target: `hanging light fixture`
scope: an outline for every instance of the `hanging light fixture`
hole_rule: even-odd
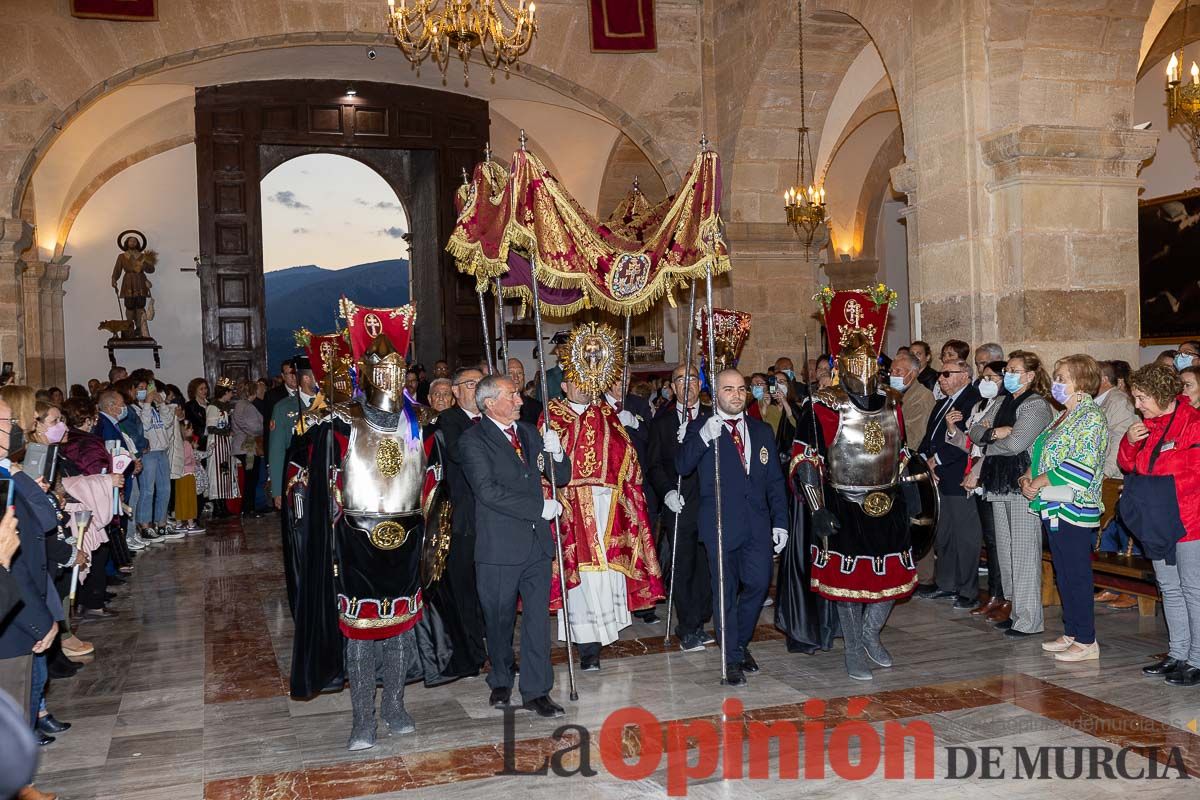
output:
[[[824,225],[826,219],[825,192],[819,182],[807,180],[808,173],[814,166],[806,118],[806,105],[804,63],[803,19],[804,15],[803,0],[798,0],[799,22],[798,29],[800,108],[801,124],[798,130],[796,173],[796,183],[785,192],[785,210],[787,222],[804,243],[806,254],[808,254],[818,229]]]
[[[1200,161],[1200,66],[1193,60],[1188,75],[1184,77],[1184,46],[1186,42],[1189,0],[1184,0],[1183,23],[1179,48],[1171,57],[1167,67],[1168,123],[1183,128],[1189,138],[1194,155]]]
[[[515,9],[503,0],[413,0],[410,6],[407,0],[388,0],[387,24],[399,48],[414,65],[419,65],[427,56],[439,67],[444,79],[453,52],[457,52],[463,64],[465,81],[473,53],[478,50],[492,77],[500,66],[507,72],[530,47],[537,28],[534,3],[521,0]]]

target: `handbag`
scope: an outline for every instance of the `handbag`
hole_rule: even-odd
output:
[[[1074,501],[1075,491],[1070,485],[1051,485],[1041,489],[1038,496],[1044,501],[1058,503],[1069,503]]]
[[[1162,435],[1152,451],[1148,465],[1148,474],[1133,472],[1126,477],[1117,509],[1121,521],[1141,545],[1145,556],[1153,560],[1163,560],[1168,564],[1175,564],[1175,545],[1186,533],[1180,514],[1174,475],[1153,475],[1153,469],[1166,441],[1178,407],[1169,419]]]

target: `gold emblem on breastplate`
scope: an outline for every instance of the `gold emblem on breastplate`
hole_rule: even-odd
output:
[[[376,465],[383,478],[390,479],[399,474],[404,460],[404,454],[398,442],[391,439],[386,439],[380,442],[376,452]]]
[[[864,427],[864,436],[863,445],[866,452],[872,455],[877,455],[882,452],[885,442],[885,436],[881,425],[876,420],[869,420]]]
[[[381,550],[393,550],[401,546],[407,538],[407,532],[402,524],[392,521],[384,521],[375,525],[367,535],[372,545]]]
[[[878,518],[884,516],[891,510],[892,504],[892,499],[888,493],[876,491],[868,493],[864,499],[862,505],[864,512],[869,516]]]

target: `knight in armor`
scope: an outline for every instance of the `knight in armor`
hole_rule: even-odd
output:
[[[808,586],[798,580],[786,581],[788,595],[780,602],[795,607],[814,604],[809,591],[834,606],[844,641],[846,669],[852,679],[871,680],[871,663],[888,668],[894,662],[879,637],[895,601],[911,594],[917,584],[909,517],[928,523],[914,484],[917,478],[929,483],[927,472],[913,477],[908,474],[922,468],[904,447],[904,428],[898,398],[891,390],[879,387],[879,349],[886,324],[886,303],[868,311],[873,301],[863,292],[837,292],[827,317],[839,384],[817,391],[799,421],[790,474],[797,495],[807,507],[809,530],[795,532],[794,545],[809,547]]]
[[[301,513],[306,521],[306,537],[303,545],[291,687],[293,697],[311,696],[344,674],[349,683],[354,720],[347,749],[356,751],[374,746],[376,734],[375,699],[377,676],[383,683],[382,717],[393,734],[414,732],[415,723],[404,707],[405,683],[415,677],[434,681],[451,656],[448,642],[436,624],[432,625],[421,587],[420,574],[423,537],[422,491],[428,461],[417,411],[404,393],[405,362],[385,333],[375,338],[360,361],[361,399],[332,405],[325,417],[306,432],[310,443]]]

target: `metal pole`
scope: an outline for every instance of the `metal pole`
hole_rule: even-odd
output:
[[[501,279],[498,275],[495,279],[495,292],[497,315],[498,334],[500,341],[502,363],[499,372],[508,375],[508,363],[509,353],[505,319],[504,314],[503,296]],[[517,387],[518,391],[523,391],[524,387]]]
[[[622,384],[621,395],[617,399],[623,408],[627,395],[630,381],[630,369],[629,358],[631,346],[630,344],[631,334],[631,315],[625,316],[624,335],[624,369],[622,379]]]
[[[556,513],[553,525],[562,602],[563,626],[566,633],[567,663],[568,668],[570,701],[578,701],[578,696],[573,661],[568,595],[564,563],[561,534],[558,515]],[[531,254],[530,258],[533,307],[537,343],[539,379],[541,383],[542,395],[548,407],[549,399],[542,333],[542,325],[538,284],[536,274],[536,254]],[[551,493],[551,499],[558,500],[552,456],[547,451],[546,455]],[[543,417],[542,434],[543,438],[548,428],[548,412]]]
[[[718,609],[720,629],[719,643],[721,651],[721,683],[727,683],[726,646],[727,632],[726,621],[722,507],[721,498],[719,448],[720,436],[712,441],[715,489],[715,504],[719,601]],[[706,271],[706,302],[708,318],[708,361],[714,406],[716,405],[718,392],[716,380],[718,374],[715,367],[715,327],[713,315],[712,283],[713,283],[711,264]]]
[[[495,371],[492,350],[491,337],[489,329],[489,320],[486,308],[485,300],[483,290],[477,291],[483,333],[485,352],[485,362],[489,367],[489,369],[494,375]]]
[[[692,364],[692,353],[696,293],[695,280],[690,286],[690,294],[687,326],[688,336],[686,347],[685,376],[683,399],[685,419],[689,418],[689,408],[687,402],[690,391]],[[680,514],[676,513],[674,521],[671,549],[671,573],[669,583],[668,605],[664,638],[664,645],[669,645],[675,583],[677,544]],[[682,485],[682,475],[677,477],[676,492],[681,495]],[[680,401],[677,395],[677,406]]]

